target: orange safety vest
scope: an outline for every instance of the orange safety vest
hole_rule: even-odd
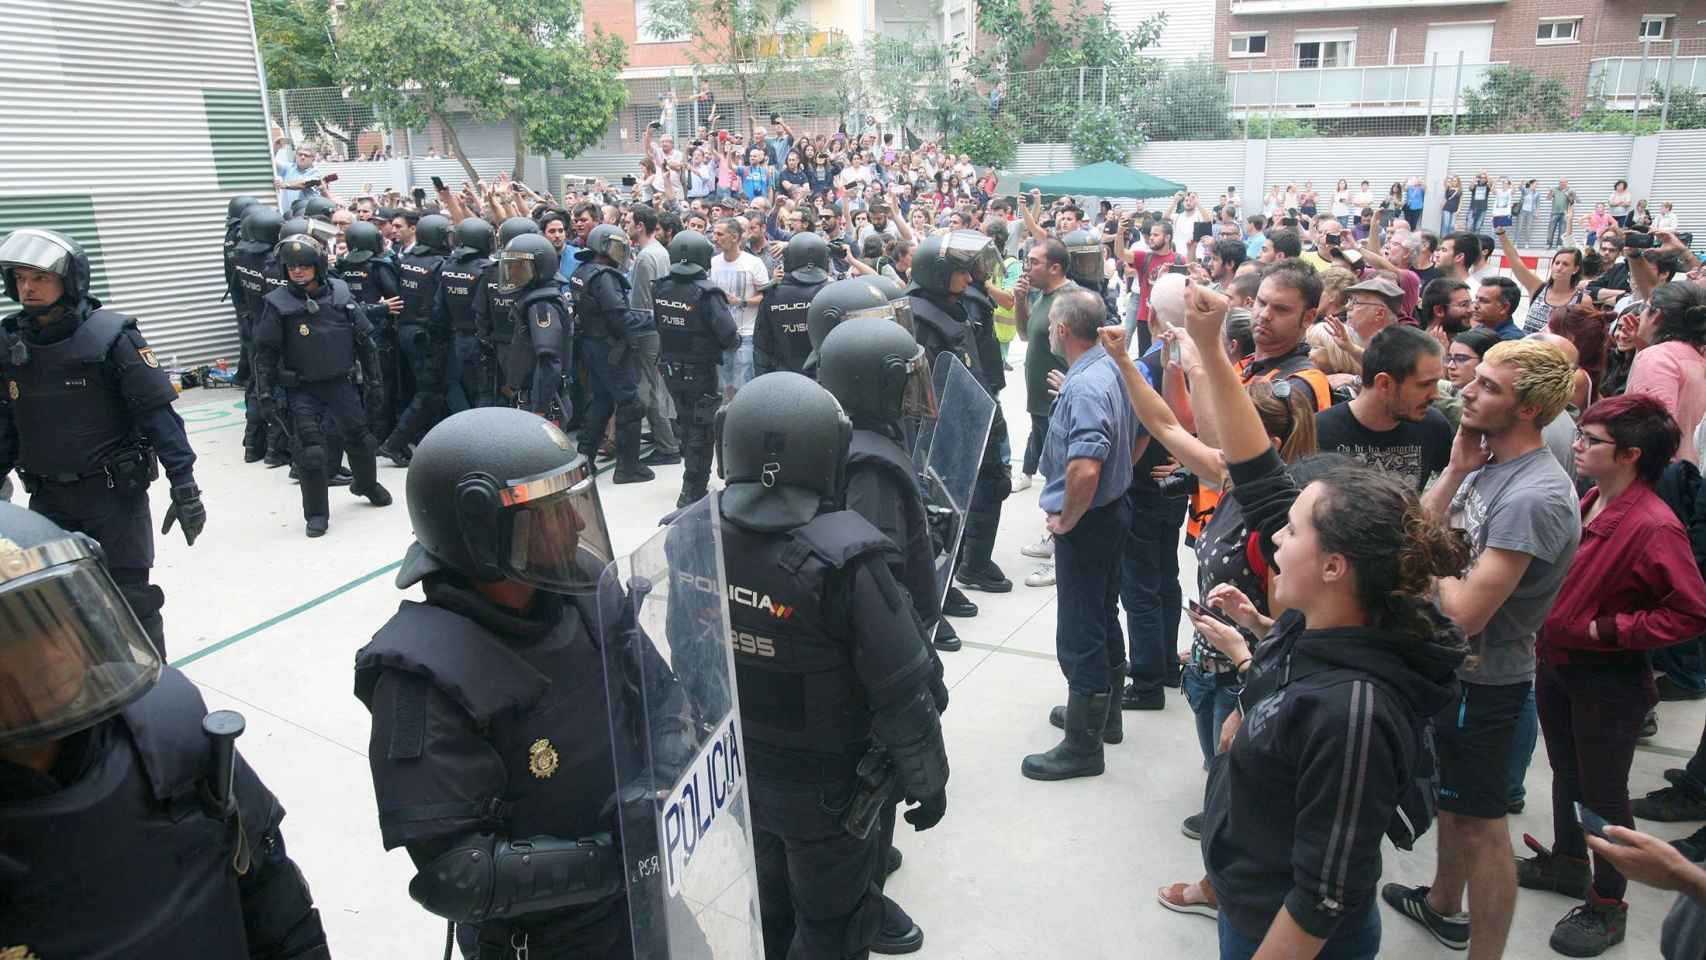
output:
[[[1185,530],[1188,541],[1194,544],[1211,518],[1222,494],[1220,490],[1210,488],[1200,483],[1191,497]],[[1312,366],[1285,375],[1289,378],[1301,379],[1311,385],[1317,413],[1326,409],[1332,404],[1331,388],[1326,374]],[[1249,372],[1254,360],[1253,355],[1239,361],[1238,366],[1241,381],[1246,385],[1256,381],[1272,382],[1281,373],[1277,367],[1257,376],[1251,376]]]

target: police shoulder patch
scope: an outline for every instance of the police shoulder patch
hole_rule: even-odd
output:
[[[143,347],[138,350],[139,355],[145,364],[152,368],[158,368],[159,364],[152,348],[148,347]],[[16,399],[16,388],[14,383],[13,388],[13,398]]]
[[[553,322],[551,310],[541,311],[536,323],[541,329],[547,329],[551,327]]]
[[[299,335],[305,337],[310,336],[311,330],[308,324],[304,323],[299,325]]]
[[[23,945],[17,946],[0,947],[0,960],[40,960],[39,956],[31,951],[30,947]]]

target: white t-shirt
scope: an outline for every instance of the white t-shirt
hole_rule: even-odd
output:
[[[769,281],[762,260],[748,252],[740,251],[732,262],[720,252],[713,257],[710,275],[711,281],[726,293],[743,300],[751,298],[760,286]],[[730,306],[730,310],[742,336],[752,336],[757,310],[757,305],[734,304]]]
[[[1200,206],[1195,210],[1188,210],[1178,213],[1174,218],[1174,241],[1176,251],[1181,258],[1189,258],[1195,240],[1193,233],[1195,224],[1209,220]]]

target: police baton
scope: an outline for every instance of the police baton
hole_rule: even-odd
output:
[[[884,806],[891,802],[896,779],[886,748],[878,744],[871,747],[858,763],[856,769],[857,786],[843,820],[844,829],[855,838],[864,839],[875,825]]]
[[[219,815],[230,816],[237,809],[234,794],[235,755],[235,741],[244,731],[246,726],[243,714],[230,710],[221,710],[210,713],[203,719],[202,728],[209,741],[212,755],[208,788],[212,804]]]

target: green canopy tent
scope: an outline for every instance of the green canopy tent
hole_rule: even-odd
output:
[[[1021,191],[1026,192],[1036,189],[1047,195],[1146,198],[1169,197],[1187,189],[1184,185],[1160,178],[1112,161],[1104,161],[1068,171],[1037,177],[1023,179],[1020,184]]]

